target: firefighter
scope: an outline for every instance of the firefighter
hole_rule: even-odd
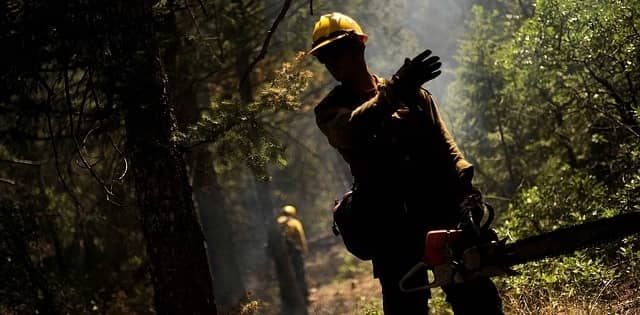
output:
[[[472,190],[473,166],[466,161],[447,130],[432,95],[420,86],[439,75],[440,59],[431,55],[428,50],[406,62],[389,81],[369,72],[364,56],[365,44],[368,38],[356,21],[344,14],[330,13],[320,17],[314,27],[312,49],[307,53],[315,56],[339,83],[314,109],[317,124],[332,146],[336,148],[349,165],[354,178],[353,195],[353,207],[365,207],[368,214],[367,222],[376,230],[367,236],[375,245],[372,260],[374,277],[379,279],[383,295],[383,308],[386,315],[428,314],[429,290],[408,293],[400,290],[399,281],[413,265],[421,259],[424,249],[424,234],[429,230],[455,227],[460,218],[459,205]],[[489,278],[443,287],[454,314],[502,314],[500,297],[496,288]],[[425,273],[413,281],[426,281],[427,277]]]
[[[284,205],[281,210],[281,215],[276,219],[281,228],[287,247],[288,253],[292,263],[298,288],[300,289],[303,297],[307,305],[309,304],[309,293],[305,277],[304,260],[304,256],[308,251],[307,243],[301,221],[296,217],[297,209],[292,205]]]

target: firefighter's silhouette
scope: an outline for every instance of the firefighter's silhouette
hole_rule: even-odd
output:
[[[305,278],[304,261],[304,257],[308,250],[307,244],[302,223],[296,216],[297,211],[295,207],[291,205],[284,205],[281,210],[281,215],[276,219],[281,228],[287,247],[288,253],[292,263],[298,288],[300,289],[306,303],[309,304],[309,292]]]

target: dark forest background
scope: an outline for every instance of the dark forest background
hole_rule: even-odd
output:
[[[0,314],[171,314],[194,313],[247,314],[306,313],[300,297],[291,289],[292,274],[274,218],[283,204],[295,204],[311,243],[332,239],[330,207],[352,184],[348,168],[315,126],[312,108],[335,84],[319,63],[301,54],[310,47],[312,27],[320,14],[338,10],[355,18],[369,35],[366,54],[373,72],[389,77],[405,58],[427,48],[442,57],[444,74],[426,86],[438,99],[451,133],[476,169],[475,183],[499,212],[496,225],[500,236],[513,240],[589,220],[640,210],[640,1],[569,0],[345,1],[197,0],[169,1],[7,0],[0,7]],[[563,257],[525,265],[518,276],[498,280],[510,313],[539,315],[546,306],[569,301],[598,312],[627,314],[640,308],[640,243],[635,236]],[[354,264],[351,258],[332,262],[336,265]],[[368,309],[353,312],[373,314],[381,311]]]

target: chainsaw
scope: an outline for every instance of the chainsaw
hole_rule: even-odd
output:
[[[473,246],[460,248],[460,242],[468,231],[461,229],[429,231],[426,235],[424,254],[422,260],[409,270],[399,283],[401,290],[407,292],[416,291],[469,281],[474,279],[517,274],[511,267],[516,265],[571,253],[576,250],[619,239],[640,232],[640,212],[630,212],[615,216],[560,229],[516,241],[512,243],[507,243],[506,239],[498,240],[497,235],[489,240],[482,240]],[[426,285],[407,288],[407,280],[426,268],[428,274]]]

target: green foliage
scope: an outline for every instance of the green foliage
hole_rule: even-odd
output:
[[[541,178],[538,185],[529,187],[520,191],[515,200],[510,203],[508,211],[509,217],[502,222],[500,232],[512,239],[516,239],[541,233],[569,225],[572,225],[597,218],[608,217],[617,214],[618,210],[610,207],[612,200],[608,191],[602,184],[598,182],[595,176],[572,170],[567,166],[560,166],[555,164],[542,172],[545,176]]]
[[[501,279],[502,287],[514,295],[527,295],[535,299],[541,299],[551,292],[559,298],[570,298],[580,296],[596,295],[601,286],[617,279],[616,272],[611,265],[604,262],[605,258],[597,256],[602,255],[603,251],[597,251],[585,252],[581,251],[566,257],[548,259],[537,262],[529,263],[525,266],[519,266],[513,269],[522,275]]]
[[[3,218],[1,230],[13,233],[12,243],[31,242],[39,246],[26,248],[36,268],[29,271],[29,278],[42,278],[50,287],[39,290],[51,297],[40,310],[55,313],[87,313],[91,311],[121,313],[148,313],[153,293],[147,274],[148,264],[134,198],[123,117],[127,109],[119,92],[130,69],[119,57],[130,42],[140,46],[154,42],[127,41],[127,36],[149,31],[129,16],[121,3],[71,1],[63,5],[39,1],[8,1],[8,9],[0,13],[0,23],[8,30],[0,35],[7,57],[0,67],[0,126],[0,195],[14,203],[5,208],[24,211],[24,224],[17,224],[14,217]],[[156,38],[169,79],[161,78],[170,95],[179,129],[171,138],[184,146],[211,141],[215,159],[201,162],[208,178],[215,178],[213,165],[220,168],[249,168],[265,179],[269,163],[287,166],[283,143],[273,135],[273,119],[300,106],[299,95],[306,87],[310,73],[283,61],[295,58],[296,51],[276,39],[265,59],[255,67],[244,90],[238,88],[239,79],[255,56],[266,34],[275,2],[236,1],[232,2],[212,0],[180,3],[161,0],[154,5]],[[15,285],[25,283],[24,289],[16,289],[10,305],[36,305],[28,292],[38,292],[26,278],[24,270],[2,270],[3,280],[16,272]],[[290,27],[282,38],[308,38],[306,29]],[[6,294],[0,294],[1,313],[5,310]],[[197,131],[186,130],[189,125],[201,126]],[[248,180],[238,184],[245,192]],[[17,234],[23,226],[29,233]],[[299,19],[302,13],[290,11]]]
[[[118,212],[117,217],[105,216],[95,217],[96,213],[84,218],[83,226],[76,223],[81,219],[66,195],[55,194],[50,191],[35,190],[22,201],[0,200],[0,254],[3,258],[0,264],[0,274],[12,276],[4,278],[3,292],[0,303],[8,312],[27,313],[44,312],[61,308],[74,313],[87,313],[92,311],[126,313],[143,312],[148,309],[152,292],[148,288],[147,280],[139,274],[145,267],[146,258],[142,249],[142,238],[140,233],[131,233],[131,213],[126,211]],[[118,228],[104,228],[101,223],[112,224]]]
[[[358,313],[358,314],[365,315],[383,315],[383,312],[382,307],[379,301],[369,301],[368,303],[362,306]]]
[[[460,139],[464,148],[478,165],[480,178],[491,192],[510,198],[518,185],[535,183],[539,168],[548,160],[560,158],[573,167],[587,167],[599,172],[598,176],[607,181],[634,167],[626,163],[609,163],[612,158],[626,159],[634,150],[620,143],[637,143],[637,121],[636,117],[637,89],[632,88],[637,80],[638,36],[634,36],[632,24],[637,23],[637,6],[616,2],[612,5],[594,1],[587,3],[575,1],[542,1],[536,5],[536,14],[530,19],[525,19],[517,12],[488,12],[476,7],[469,37],[461,43],[459,79],[453,86],[456,103],[461,106],[461,114],[455,123],[462,131]]]
[[[624,161],[631,154],[630,148],[618,144],[638,142],[638,121],[635,117],[638,92],[634,84],[640,80],[638,64],[640,38],[635,34],[632,25],[639,23],[633,12],[640,9],[619,1],[605,4],[599,1],[541,1],[537,7],[536,15],[515,34],[512,42],[507,44],[508,53],[499,61],[510,79],[502,95],[513,107],[512,111],[520,111],[513,121],[521,129],[532,130],[517,136],[527,149],[524,154],[536,156],[534,152],[544,152],[548,155],[566,156],[565,160],[574,167],[588,167],[603,180],[612,184],[620,174],[637,168],[626,163],[610,163],[612,159]],[[546,123],[526,129],[535,121],[542,121]],[[536,160],[544,161],[544,155]]]
[[[491,202],[499,206],[499,234],[516,239],[598,218],[638,209],[639,135],[640,123],[638,119],[640,40],[637,29],[639,23],[640,3],[624,1],[601,1],[541,0],[535,2],[535,11],[529,12],[510,0],[492,10],[474,7],[468,35],[461,43],[458,58],[460,65],[451,93],[458,110],[453,129],[462,147],[476,166],[478,182]],[[502,280],[504,288],[516,295],[527,295],[538,301],[599,295],[604,284],[628,282],[636,283],[638,245],[636,236],[621,241],[582,251],[569,256],[530,263],[518,269],[523,275]]]
[[[592,175],[573,170],[567,165],[561,166],[552,164],[550,170],[540,170],[544,177],[539,179],[539,184],[520,191],[515,199],[509,205],[508,213],[498,230],[499,234],[515,240],[602,217],[608,217],[617,214],[619,210],[610,206],[617,204],[606,187]],[[615,281],[624,281],[627,273],[623,273],[615,266],[620,255],[615,253],[621,247],[617,242],[597,248],[593,248],[577,252],[564,257],[551,258],[514,268],[521,275],[500,279],[504,289],[516,296],[524,295],[533,300],[545,300],[552,291],[552,296],[559,300],[585,296],[596,295],[603,285]]]
[[[217,154],[216,173],[223,173],[234,168],[237,161],[244,161],[255,174],[264,179],[268,179],[267,168],[270,162],[275,162],[283,167],[288,164],[283,154],[284,149],[276,137],[272,135],[266,127],[268,123],[264,116],[294,110],[300,107],[300,95],[306,88],[311,75],[310,71],[300,71],[297,60],[294,64],[284,62],[281,69],[277,71],[275,78],[264,86],[260,92],[257,100],[248,104],[244,104],[236,99],[219,100],[214,98],[211,102],[211,106],[202,113],[200,120],[188,128],[187,133],[178,135],[188,146],[199,145],[209,143],[213,145],[213,151]]]
[[[307,70],[301,70],[300,60],[305,56],[301,52],[293,62],[284,62],[279,70],[276,71],[274,79],[265,85],[259,95],[258,101],[249,106],[266,111],[273,112],[284,110],[295,110],[300,108],[301,104],[301,96],[307,87],[312,76],[311,72]]]
[[[429,304],[430,314],[439,315],[452,315],[453,313],[451,307],[446,300],[445,294],[441,288],[431,289],[431,297],[428,302]]]
[[[9,1],[0,18],[5,29],[0,38],[6,57],[0,72],[0,186],[0,258],[0,271],[7,281],[0,290],[0,312],[32,313],[37,310],[67,313],[148,313],[153,293],[147,274],[147,260],[129,176],[122,103],[118,91],[124,69],[115,57],[122,48],[120,3],[70,1],[66,6],[43,1]],[[484,1],[473,9],[466,37],[459,44],[457,79],[451,89],[456,139],[476,166],[478,183],[500,212],[500,233],[513,239],[620,212],[640,210],[640,134],[639,119],[640,1],[556,0],[522,1]],[[256,209],[251,172],[264,179],[272,175],[274,205],[280,202],[295,203],[314,236],[329,231],[330,202],[349,186],[348,170],[316,128],[310,106],[315,103],[327,84],[324,71],[311,80],[308,72],[299,70],[313,61],[289,62],[298,51],[309,47],[309,31],[317,16],[308,16],[306,7],[290,11],[273,38],[268,54],[254,69],[244,90],[238,87],[239,79],[259,50],[281,1],[210,1],[195,2],[160,1],[154,6],[163,60],[180,129],[172,137],[188,149],[204,145],[214,155],[203,170],[220,181],[225,196],[234,231],[245,231],[242,245],[260,247],[263,237],[257,229],[264,224]],[[548,297],[554,291],[571,298],[583,292],[592,293],[605,282],[640,282],[640,245],[638,237],[629,237],[620,242],[525,266],[520,277],[506,279],[503,285],[513,292]],[[413,8],[408,1],[392,2],[358,0],[338,3],[316,3],[315,12],[338,10],[354,16],[371,36],[367,50],[374,69],[385,76],[393,72],[405,56],[416,51],[416,37],[399,21]],[[367,269],[350,256],[344,256],[339,277],[347,277]],[[367,314],[379,314],[379,304],[362,309]],[[128,31],[138,30],[133,20]],[[420,18],[419,10],[409,14]],[[444,304],[437,297],[431,303]]]
[[[627,279],[631,283],[640,283],[640,236],[636,235],[623,239],[616,253],[619,255],[619,260],[625,262],[615,268],[619,273],[620,279]],[[623,177],[624,186],[613,196],[615,204],[618,204],[622,211],[640,211],[640,171],[636,171],[635,173],[629,174]]]
[[[498,230],[500,235],[504,235],[513,240],[603,217],[608,217],[620,212],[616,209],[610,207],[612,200],[608,191],[594,176],[571,170],[568,166],[553,166],[555,173],[550,170],[541,172],[546,176],[540,179],[540,184],[521,191],[510,205],[508,215]],[[522,275],[504,279],[505,288],[517,295],[524,293],[537,296],[541,299],[550,291],[561,297],[573,297],[577,295],[592,294],[603,284],[617,278],[616,271],[607,260],[607,248],[583,250],[565,257],[547,259],[517,267],[515,271],[520,271]]]
[[[488,194],[505,197],[510,196],[518,185],[518,174],[513,164],[515,155],[507,145],[514,141],[505,128],[504,110],[499,107],[505,103],[498,94],[508,79],[501,75],[501,69],[495,66],[503,43],[508,40],[510,33],[521,23],[519,15],[502,15],[497,11],[488,11],[479,6],[474,6],[472,18],[467,27],[468,31],[466,38],[462,40],[456,58],[460,65],[456,70],[457,78],[450,87],[448,103],[452,104],[455,114],[453,128],[457,141],[471,160],[476,166],[478,182]]]

